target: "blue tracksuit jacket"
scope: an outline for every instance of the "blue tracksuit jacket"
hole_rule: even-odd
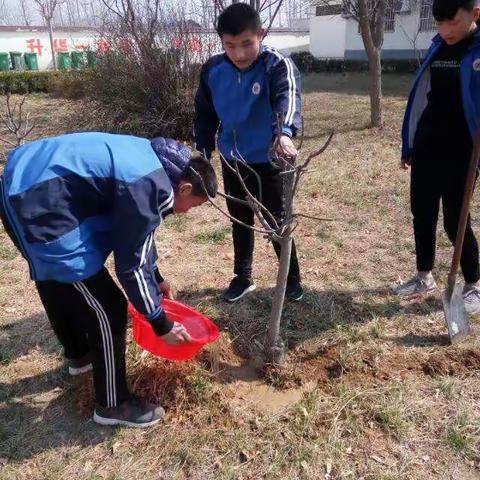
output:
[[[226,54],[215,55],[202,68],[199,87],[196,95],[195,132],[196,148],[209,158],[215,147],[215,136],[218,130],[218,147],[222,155],[227,159],[233,159],[235,147],[234,136],[240,153],[247,162],[252,164],[268,162],[273,138],[277,130],[277,114],[285,113],[285,120],[282,131],[292,138],[301,126],[301,77],[293,61],[271,48],[262,45],[259,57],[248,69],[241,71],[229,60]]]
[[[174,196],[173,189],[179,181],[182,173],[188,166],[191,153],[189,148],[172,140],[159,138],[152,141],[138,137],[100,133],[76,133],[31,142],[15,149],[10,154],[3,174],[0,178],[0,209],[9,226],[23,255],[29,263],[31,278],[37,281],[52,280],[69,283],[83,280],[97,273],[103,266],[108,256],[113,252],[117,276],[133,305],[150,320],[161,314],[161,294],[155,276],[157,254],[154,242],[154,233],[166,214],[172,212]]]
[[[408,101],[402,129],[402,158],[412,157],[414,138],[419,122],[428,102],[427,94],[430,90],[430,66],[435,55],[444,42],[438,34],[434,39],[425,59],[418,72]],[[480,124],[480,31],[477,31],[469,48],[462,59],[460,69],[463,105],[465,116],[473,140],[477,129]]]

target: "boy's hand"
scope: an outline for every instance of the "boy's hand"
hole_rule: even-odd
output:
[[[164,297],[171,300],[174,300],[174,298],[172,290],[168,282],[164,281],[159,284],[159,286],[161,291]]]
[[[177,322],[174,322],[174,326],[170,332],[162,336],[166,343],[173,345],[183,344],[191,342],[191,337],[188,333],[184,326]]]
[[[282,135],[280,139],[277,149],[277,154],[282,155],[280,156],[295,157],[299,154],[293,143],[292,139],[286,135]]]
[[[409,170],[407,169],[411,166],[412,158],[410,157],[405,158],[401,159],[400,166],[400,168],[404,170]]]

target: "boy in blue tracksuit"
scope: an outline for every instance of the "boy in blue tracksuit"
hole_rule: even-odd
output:
[[[438,25],[438,33],[418,73],[408,103],[403,126],[402,168],[406,169],[411,165],[411,204],[416,247],[417,273],[413,278],[395,289],[395,293],[401,296],[412,296],[432,291],[437,287],[431,271],[434,266],[436,231],[440,199],[443,205],[444,227],[450,240],[454,245],[463,197],[466,176],[477,129],[480,124],[480,32],[477,24],[480,12],[477,0],[434,0],[433,13]],[[478,245],[469,220],[466,231],[461,260],[461,265],[465,281],[463,296],[468,313],[480,313],[480,277]]]
[[[148,426],[158,422],[163,416],[162,408],[139,401],[130,394],[126,381],[125,358],[127,315],[127,301],[104,266],[107,257],[113,252],[116,274],[130,301],[151,323],[156,334],[173,344],[187,342],[191,339],[183,326],[168,319],[161,306],[162,294],[171,297],[170,288],[158,272],[154,234],[167,214],[182,213],[205,202],[204,184],[209,195],[214,196],[217,188],[215,172],[209,162],[200,155],[193,155],[189,148],[170,139],[157,138],[152,141],[138,137],[100,133],[78,133],[35,141],[17,148],[11,152],[0,182],[0,215],[7,232],[28,263],[31,277],[34,281],[50,322],[70,363],[69,372],[74,376],[93,369],[96,397],[95,422],[106,425]]]
[[[275,50],[262,45],[263,32],[259,16],[253,8],[244,3],[235,3],[223,11],[218,20],[217,31],[222,41],[225,53],[213,57],[203,66],[198,91],[196,96],[195,133],[196,147],[209,158],[215,148],[215,137],[218,132],[218,150],[228,162],[233,163],[239,153],[261,178],[263,196],[262,201],[277,219],[282,216],[282,175],[270,164],[272,143],[277,133],[277,115],[284,114],[284,121],[279,149],[288,156],[296,156],[297,152],[291,140],[296,134],[301,125],[301,81],[299,73],[292,61]],[[232,228],[234,250],[234,277],[224,295],[227,301],[234,302],[255,288],[252,278],[252,261],[254,245],[254,235],[251,230],[233,222]],[[293,300],[300,300],[303,294],[295,245],[293,245],[286,295]],[[224,185],[226,193],[236,198],[245,199],[245,193],[236,175],[222,163]],[[254,213],[249,207],[227,199],[227,206],[230,214],[247,225],[254,225]],[[239,168],[247,186],[253,194],[258,196],[258,183],[254,175],[239,163]],[[275,254],[280,255],[280,246],[274,241]]]

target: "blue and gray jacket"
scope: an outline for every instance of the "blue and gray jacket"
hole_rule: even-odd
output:
[[[231,160],[235,153],[235,134],[238,151],[249,164],[264,163],[269,162],[269,153],[273,138],[277,131],[277,115],[284,113],[285,119],[282,132],[292,138],[301,127],[301,77],[293,61],[271,48],[262,45],[260,54],[256,61],[246,70],[240,70],[231,62],[226,54],[215,55],[202,68],[199,87],[196,96],[195,133],[196,148],[210,158],[212,152],[215,148],[215,137],[218,129],[218,148],[225,158]]]
[[[420,119],[428,103],[427,95],[430,90],[430,66],[435,55],[444,42],[438,34],[434,39],[425,59],[418,72],[410,94],[404,119],[402,131],[402,158],[412,157],[414,139]],[[472,42],[461,61],[461,83],[464,113],[472,138],[475,138],[477,128],[480,124],[480,30],[474,34]]]
[[[189,164],[191,153],[189,148],[172,140],[160,138],[150,140],[131,136],[100,133],[77,133],[35,141],[17,148],[10,153],[0,184],[1,189],[0,210],[22,254],[29,263],[31,278],[36,281],[53,280],[60,282],[73,283],[89,278],[102,268],[109,254],[113,252],[117,276],[133,305],[150,320],[164,315],[161,306],[161,294],[155,273],[157,256],[154,239],[155,230],[173,209],[174,189]]]

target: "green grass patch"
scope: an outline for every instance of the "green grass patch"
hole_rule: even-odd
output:
[[[15,247],[8,244],[3,240],[0,240],[0,258],[1,260],[10,261],[14,259],[18,256],[19,252],[17,251]]]
[[[230,232],[230,227],[223,227],[223,228],[215,230],[204,232],[197,233],[194,238],[196,243],[207,244],[217,244],[221,243],[225,241]]]

